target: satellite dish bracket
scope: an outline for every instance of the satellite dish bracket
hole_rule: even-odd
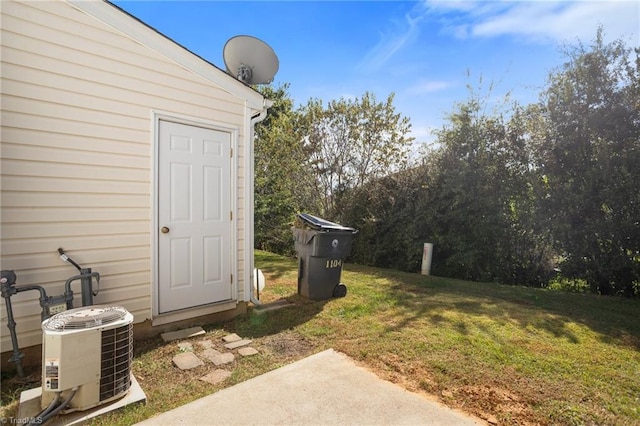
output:
[[[240,64],[238,68],[237,76],[237,79],[243,82],[248,84],[251,80],[253,72],[252,72],[251,68],[244,64]]]

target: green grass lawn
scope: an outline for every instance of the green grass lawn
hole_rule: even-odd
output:
[[[303,303],[301,307],[273,313],[264,323],[257,324],[248,317],[239,320],[242,331],[266,334],[291,327],[319,347],[332,347],[349,355],[385,378],[415,391],[423,391],[437,396],[447,404],[507,424],[640,424],[640,305],[639,301],[538,289],[461,281],[346,264],[342,279],[348,288],[348,297],[324,302]],[[296,265],[294,261],[263,252],[256,252],[256,263],[267,275],[266,297],[285,297],[296,299]]]
[[[297,260],[257,251],[255,265],[265,273],[267,285],[260,297],[264,303],[284,298],[294,302],[294,306],[258,315],[252,310],[226,323],[206,325],[207,338],[218,338],[231,331],[252,340],[260,355],[234,360],[232,377],[224,383],[213,387],[197,379],[204,371],[179,371],[170,360],[179,350],[175,343],[166,344],[159,338],[136,342],[133,372],[147,394],[147,404],[128,407],[93,422],[101,425],[131,424],[325,349],[332,348],[345,353],[381,377],[413,391],[431,395],[448,405],[498,424],[524,425],[551,424],[576,425],[640,425],[640,301],[485,283],[476,283],[346,264],[341,278],[349,293],[343,298],[312,302],[297,295]],[[3,384],[3,404],[15,413],[15,398],[20,395],[10,380]]]

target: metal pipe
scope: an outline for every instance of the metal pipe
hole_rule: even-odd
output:
[[[2,271],[0,280],[1,288],[1,295],[5,300],[7,315],[7,325],[9,329],[12,345],[12,355],[9,361],[15,364],[17,373],[19,377],[24,377],[24,372],[21,361],[24,355],[19,349],[19,347],[16,330],[16,324],[13,313],[11,300],[11,296],[20,292],[35,290],[39,291],[40,295],[40,304],[46,303],[47,298],[45,290],[41,287],[37,286],[15,287],[16,276],[13,271]]]
[[[12,307],[10,300],[10,296],[5,296],[4,288],[3,287],[2,297],[5,297],[5,301],[8,319],[8,327],[10,331],[10,335],[13,349],[12,355],[8,361],[16,364],[16,370],[19,377],[24,377],[24,372],[22,367],[21,360],[24,356],[24,355],[19,349],[16,331],[16,323],[13,316]]]
[[[91,268],[84,268],[81,272],[82,276],[81,280],[82,306],[89,306],[93,305],[93,296],[97,295],[99,291],[99,285],[100,277],[99,273],[92,273]],[[93,292],[92,278],[95,277],[98,284],[98,291]]]
[[[83,268],[81,271],[82,278],[81,279],[81,294],[82,306],[89,306],[93,305],[92,284],[91,268]]]
[[[82,306],[89,306],[93,305],[93,296],[97,295],[99,291],[100,274],[97,272],[91,272],[91,268],[84,268],[82,274],[73,276],[66,280],[65,285],[65,295],[67,296],[68,308],[70,309],[74,307],[69,305],[73,299],[73,292],[71,288],[71,284],[73,281],[80,280],[81,282],[82,302]],[[95,277],[98,284],[98,290],[93,293],[92,282],[92,278]]]
[[[79,264],[78,264],[70,258],[65,254],[63,249],[62,248],[58,248],[58,252],[60,256],[61,259],[65,262],[67,262],[71,264],[82,273],[82,269]]]
[[[21,361],[24,355],[19,349],[16,328],[16,324],[12,309],[11,296],[20,292],[36,290],[40,293],[41,319],[43,321],[49,317],[49,305],[59,301],[64,295],[64,301],[69,309],[73,308],[73,292],[71,289],[71,283],[76,280],[81,280],[82,302],[82,306],[89,306],[93,305],[93,296],[97,295],[99,291],[100,274],[96,272],[92,272],[91,268],[82,268],[65,254],[62,248],[58,248],[58,252],[62,260],[71,264],[80,271],[80,275],[73,276],[66,281],[65,286],[65,294],[62,296],[49,298],[44,288],[40,286],[34,285],[19,287],[15,287],[16,276],[13,271],[5,270],[1,271],[0,283],[1,285],[1,295],[5,300],[7,315],[7,325],[9,329],[13,350],[12,355],[9,361],[16,365],[16,371],[19,377],[24,377],[24,372]],[[94,276],[98,285],[98,290],[93,291],[93,280]]]

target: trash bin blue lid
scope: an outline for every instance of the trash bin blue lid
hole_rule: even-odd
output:
[[[306,213],[298,214],[299,219],[312,228],[316,230],[329,231],[340,231],[357,232],[354,228],[343,226],[339,224],[332,222],[326,220]]]

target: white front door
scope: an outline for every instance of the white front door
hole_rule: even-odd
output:
[[[161,120],[159,124],[158,171],[158,303],[159,313],[163,313],[232,299],[231,266],[231,252],[234,246],[231,240],[231,202],[230,198],[231,168],[231,133]]]

